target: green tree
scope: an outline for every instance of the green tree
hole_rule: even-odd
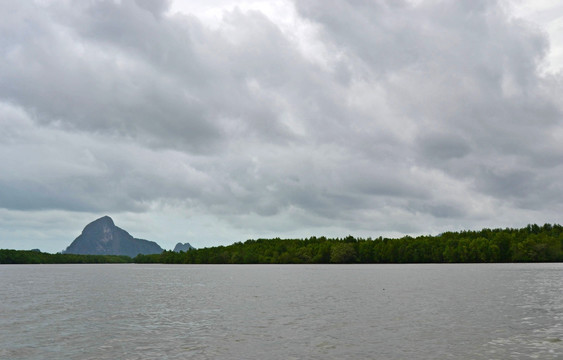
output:
[[[356,251],[353,243],[346,242],[339,242],[332,245],[331,249],[330,258],[330,263],[348,263],[355,262],[356,258]]]

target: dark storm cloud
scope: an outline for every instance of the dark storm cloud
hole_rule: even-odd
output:
[[[500,1],[336,1],[305,0],[294,2],[296,28],[286,28],[260,11],[225,9],[218,25],[211,27],[194,14],[170,14],[168,1],[125,1],[5,2],[0,5],[0,161],[4,170],[0,175],[0,207],[10,210],[47,210],[149,213],[166,206],[220,218],[236,228],[252,232],[267,229],[336,229],[346,231],[424,232],[456,226],[476,227],[498,215],[499,227],[529,222],[528,214],[550,221],[561,211],[563,140],[561,75],[541,76],[538,70],[550,47],[545,33],[511,16]],[[304,36],[299,25],[311,32]]]

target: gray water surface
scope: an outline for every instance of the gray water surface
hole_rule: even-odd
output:
[[[205,265],[26,265],[0,266],[0,359],[563,359],[563,264],[309,265]]]

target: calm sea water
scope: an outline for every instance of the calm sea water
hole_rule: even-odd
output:
[[[0,359],[563,359],[563,264],[421,265],[267,265],[241,266],[127,265],[32,265],[0,266]]]

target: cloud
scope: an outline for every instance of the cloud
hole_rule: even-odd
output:
[[[0,160],[7,170],[0,175],[0,197],[3,207],[16,210],[43,210],[56,209],[76,211],[110,212],[147,210],[151,202],[161,198],[186,198],[206,188],[207,176],[188,164],[186,156],[178,152],[145,148],[117,137],[68,132],[54,126],[37,127],[25,111],[12,105],[0,104],[1,117],[0,130],[9,137],[10,142],[0,145]]]
[[[463,227],[519,226],[529,222],[554,222],[561,210],[561,186],[563,147],[562,100],[557,96],[563,83],[560,74],[541,72],[551,48],[546,32],[515,16],[503,1],[302,1],[193,3],[188,12],[179,12],[176,2],[125,1],[2,3],[0,29],[0,163],[5,170],[0,175],[0,208],[11,214],[32,214],[39,219],[41,213],[126,214],[128,224],[155,217],[154,230],[168,222],[157,212],[172,214],[174,227],[182,228],[181,219],[194,226],[190,236],[212,242],[203,223],[216,221],[213,233],[225,241],[227,232],[237,237],[327,234],[392,234],[432,232]],[[149,239],[150,229],[138,229]]]

